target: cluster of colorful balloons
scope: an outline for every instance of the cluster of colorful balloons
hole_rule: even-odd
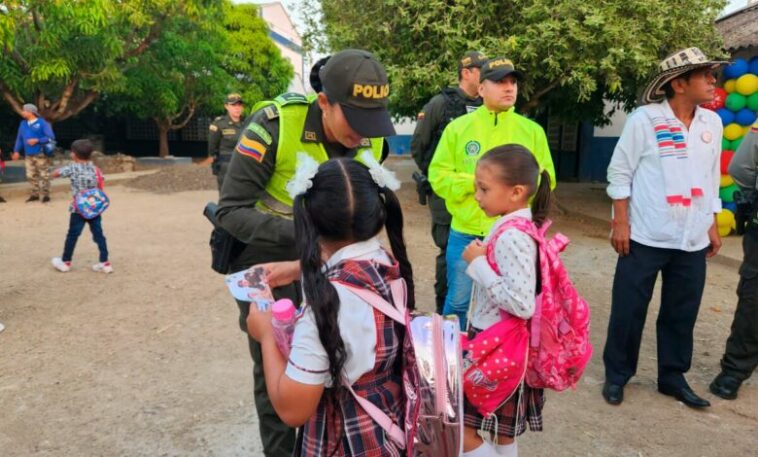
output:
[[[724,127],[721,160],[721,186],[719,194],[722,201],[723,211],[718,215],[717,220],[721,236],[728,236],[736,227],[735,215],[736,207],[733,197],[734,192],[739,189],[728,174],[727,169],[735,151],[758,117],[758,55],[747,61],[741,58],[736,59],[724,69],[723,74],[725,79],[723,87],[717,88],[715,97],[713,101],[702,106],[716,112],[721,119]]]

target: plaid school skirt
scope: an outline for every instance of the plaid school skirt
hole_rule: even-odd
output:
[[[485,419],[471,403],[464,397],[464,426],[476,429],[482,428],[486,431],[495,432],[500,436],[514,437],[525,433],[527,422],[531,431],[542,431],[543,427],[542,411],[545,401],[544,389],[531,388],[524,382],[523,391],[518,390],[494,413],[496,420],[492,418]],[[472,327],[469,331],[469,338],[474,338],[481,330]]]

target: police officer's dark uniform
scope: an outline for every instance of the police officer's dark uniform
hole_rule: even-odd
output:
[[[369,149],[377,160],[387,152],[384,137],[395,133],[386,109],[389,87],[384,69],[369,52],[357,50],[347,50],[333,55],[320,72],[323,89],[331,104],[338,101],[350,127],[365,138],[360,146],[352,149],[328,141],[324,129],[321,110],[315,98],[296,94],[284,94],[272,101],[258,104],[233,153],[221,192],[217,216],[222,227],[247,246],[233,260],[230,271],[240,271],[256,264],[297,259],[291,201],[283,186],[295,173],[297,152],[306,152],[320,162],[336,157],[355,157],[358,152]],[[250,351],[254,364],[254,396],[260,423],[260,433],[266,456],[291,456],[295,443],[295,433],[278,418],[267,394],[260,345],[248,337]],[[289,298],[298,303],[299,284],[273,289],[274,298]],[[240,328],[247,334],[246,323],[250,303],[238,301]]]
[[[745,207],[738,209],[746,213],[747,224],[743,238],[744,259],[739,271],[740,279],[737,290],[738,301],[731,330],[721,362],[721,372],[710,385],[710,392],[724,399],[734,399],[742,383],[751,376],[758,365],[758,121],[752,127],[736,152],[729,166],[729,173],[745,195]]]
[[[473,111],[483,103],[480,97],[471,97],[459,87],[448,87],[431,99],[418,114],[416,127],[411,142],[411,151],[414,159],[424,176],[428,176],[428,168],[445,127],[455,118]],[[437,311],[441,313],[447,292],[447,273],[445,256],[451,221],[451,217],[446,208],[444,200],[433,193],[427,180],[417,186],[421,201],[426,200],[431,212],[433,241],[440,251],[436,259],[435,292]],[[480,52],[470,51],[463,56],[458,65],[459,72],[464,68],[481,68],[488,58]]]
[[[232,120],[228,113],[224,115],[216,117],[209,126],[208,143],[208,155],[213,158],[212,170],[217,179],[218,187],[220,192],[232,154],[242,132],[244,122],[242,118],[236,122]],[[230,105],[243,104],[243,100],[239,94],[234,93],[227,96],[225,104]]]

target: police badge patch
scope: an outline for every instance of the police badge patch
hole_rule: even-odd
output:
[[[465,146],[465,151],[468,156],[474,156],[478,155],[481,149],[480,143],[477,141],[474,140],[467,142]]]

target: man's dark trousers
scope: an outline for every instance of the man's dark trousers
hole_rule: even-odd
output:
[[[755,233],[749,232],[744,234],[743,239],[744,260],[740,270],[740,279],[737,291],[738,301],[730,335],[727,341],[725,353],[721,361],[723,373],[732,376],[742,382],[749,378],[758,365],[758,227],[755,227]]]
[[[705,282],[707,248],[696,252],[651,247],[632,241],[629,254],[618,258],[612,293],[612,305],[607,338],[603,357],[606,371],[606,381],[613,384],[625,385],[636,372],[637,368],[641,339],[648,308],[653,292],[658,273],[662,274],[661,306],[656,324],[658,365],[658,384],[678,388],[686,386],[684,375],[690,368],[693,349],[693,329],[698,313]]]
[[[451,220],[451,216],[446,208],[444,200],[439,197],[435,194],[431,193],[428,198],[428,204],[431,212],[433,241],[440,251],[436,259],[435,283],[434,287],[435,289],[436,311],[441,314],[444,306],[445,298],[447,294],[447,283],[446,250],[449,236]]]

